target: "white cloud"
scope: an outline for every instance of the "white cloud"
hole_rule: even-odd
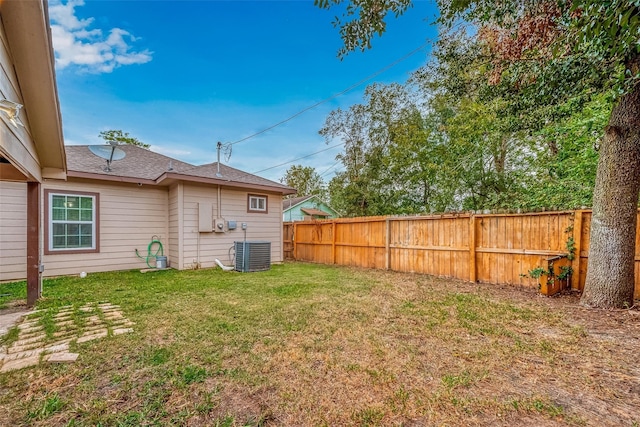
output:
[[[51,0],[49,10],[51,22],[51,30],[56,59],[56,66],[61,69],[71,66],[76,66],[85,71],[100,73],[110,73],[116,68],[124,65],[141,64],[151,61],[153,55],[149,50],[137,51],[132,51],[129,43],[135,42],[137,38],[127,31],[119,28],[109,29],[105,37],[103,30],[89,28],[94,22],[94,18],[80,19],[75,15],[75,8],[84,5],[84,0],[69,0],[65,3],[58,0]]]

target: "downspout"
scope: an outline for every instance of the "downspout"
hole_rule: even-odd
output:
[[[200,236],[201,234],[198,230],[197,235],[197,247],[196,264],[196,268],[193,269],[199,269],[200,267]]]

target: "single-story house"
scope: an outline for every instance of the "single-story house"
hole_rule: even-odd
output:
[[[25,1],[7,0],[0,2],[0,245],[0,274],[9,277],[27,278],[27,304],[33,305],[41,293],[41,250],[42,246],[41,217],[41,183],[46,179],[64,180],[66,176],[66,161],[55,74],[53,49],[50,35],[48,13],[46,0]],[[19,275],[14,274],[17,267],[20,271]]]
[[[230,266],[235,241],[270,241],[270,263],[283,262],[281,201],[283,196],[296,192],[290,187],[217,163],[196,166],[132,145],[120,145],[124,158],[112,161],[109,168],[105,159],[96,155],[86,146],[66,146],[67,162],[67,180],[45,179],[43,185],[42,216],[44,220],[44,276],[52,276],[140,268],[145,268],[149,245],[152,240],[159,240],[171,268],[182,269],[215,267],[215,259]],[[25,205],[23,183],[2,183],[2,204],[11,203],[14,216],[10,221],[18,221]],[[0,263],[0,280],[14,280],[26,277],[23,263],[3,259]]]
[[[337,212],[326,203],[321,200],[318,196],[314,195],[304,196],[284,199],[282,204],[283,206],[283,221],[288,222],[315,219],[327,219],[336,218],[340,216]]]

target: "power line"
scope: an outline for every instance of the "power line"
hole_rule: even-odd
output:
[[[345,89],[323,100],[301,110],[288,118],[283,120],[260,131],[236,141],[227,144],[230,146],[240,143],[266,132],[279,126],[316,107],[336,98],[352,90],[367,81],[379,75],[434,43],[437,40],[431,39],[427,39],[425,43],[393,62]],[[283,166],[300,160],[305,159],[345,144],[342,142],[321,150],[286,162],[251,173],[245,173],[246,176],[263,172]],[[339,161],[324,171],[320,176],[323,176],[336,166]],[[450,30],[455,30],[462,26],[456,23]]]
[[[319,151],[300,157],[280,164],[264,169],[254,172],[250,173],[253,174],[257,174],[263,172],[283,166],[294,162],[300,160],[304,159],[329,150],[333,148],[335,148],[339,146],[344,145],[344,142],[340,142],[342,143],[339,143]]]
[[[327,98],[301,110],[293,115],[262,130],[236,141],[229,143],[229,145],[234,145],[255,137],[279,126],[291,120],[308,111],[334,99],[352,90],[369,80],[379,75],[422,50],[431,44],[431,41],[429,40],[417,48],[411,51],[400,58],[354,84],[343,90]]]
[[[236,141],[227,144],[230,146],[240,143],[266,132],[277,127],[322,104],[332,100],[350,91],[391,68],[429,46],[434,40],[428,40],[423,44],[405,55],[354,84],[343,90],[327,98],[301,110],[288,118],[283,120],[260,131]],[[251,173],[247,173],[247,175],[256,174],[280,167],[301,160],[308,158],[345,144],[343,142],[329,147],[301,157],[273,166]],[[338,163],[337,162],[320,175],[324,175]]]
[[[330,166],[321,173],[320,172],[319,176],[322,177],[332,170],[333,169],[334,169],[337,164],[338,166],[338,162],[339,164],[341,160],[339,160],[334,163],[334,164]]]

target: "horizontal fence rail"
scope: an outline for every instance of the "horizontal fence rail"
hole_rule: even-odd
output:
[[[591,216],[590,210],[516,214],[458,214],[448,215],[369,217],[293,222],[284,223],[284,249],[286,259],[416,273],[490,283],[537,287],[539,280],[529,274],[533,270],[547,267],[547,260],[572,254],[570,262],[573,271],[569,282],[573,289],[582,290],[585,282],[588,257]],[[636,238],[635,271],[635,298],[640,298],[640,232]]]

